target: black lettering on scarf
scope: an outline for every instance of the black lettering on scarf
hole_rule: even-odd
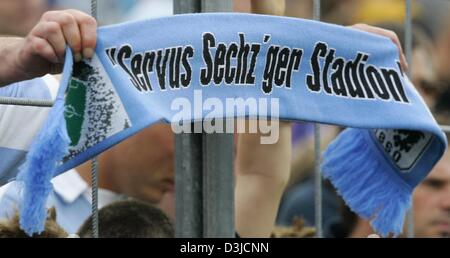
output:
[[[310,62],[312,74],[307,74],[306,79],[306,85],[309,90],[313,92],[320,92],[323,86],[325,94],[340,96],[356,99],[365,99],[369,100],[377,98],[383,100],[391,100],[402,103],[409,103],[399,72],[397,70],[389,68],[378,68],[372,65],[366,65],[370,55],[359,51],[354,58],[346,60],[341,57],[335,57],[336,50],[328,47],[326,43],[322,42],[318,42],[313,51]],[[332,87],[328,83],[328,76],[331,71],[331,79]],[[324,63],[323,68],[319,65],[322,61]],[[330,65],[333,70],[330,71]]]
[[[209,50],[210,47],[215,47],[215,39],[213,34],[211,33],[205,33],[203,36],[203,59],[205,63],[206,67],[201,69],[200,80],[201,84],[204,86],[208,85],[210,83],[213,73],[213,66],[211,54]]]
[[[192,69],[190,64],[189,61],[194,55],[194,50],[192,46],[186,46],[184,49],[182,56],[182,64],[185,71],[185,73],[181,74],[181,84],[183,87],[187,87],[190,85],[192,77]]]
[[[157,82],[161,90],[166,90],[166,84],[168,83],[170,89],[179,89],[181,85],[184,89],[190,85],[192,78],[192,68],[189,61],[194,55],[194,50],[192,46],[177,46],[163,49],[146,51],[145,53],[134,53],[131,45],[125,44],[118,49],[114,47],[106,49],[105,52],[113,66],[119,65],[128,75],[133,86],[140,92],[153,92],[152,81],[152,73],[154,78],[153,80]],[[181,71],[183,67],[184,72]]]
[[[321,87],[320,82],[320,72],[319,57],[325,57],[327,53],[328,48],[326,44],[322,42],[318,42],[320,43],[317,43],[314,49],[311,59],[310,65],[314,75],[308,74],[306,77],[306,82],[308,89],[315,92],[319,92]]]
[[[239,43],[233,42],[227,44],[223,42],[216,43],[217,41],[213,33],[208,32],[203,34],[202,41],[203,50],[202,50],[205,67],[202,67],[200,71],[200,82],[202,86],[208,86],[212,82],[216,85],[220,85],[225,82],[228,85],[254,85],[255,81],[255,73],[258,55],[260,51],[261,45],[256,43],[252,43],[246,42],[244,33],[239,33]],[[233,67],[233,61],[236,60],[236,65]]]
[[[270,94],[272,92],[273,84],[278,87],[282,87],[283,85],[287,88],[291,88],[292,75],[294,71],[299,71],[303,50],[298,48],[290,49],[289,47],[285,47],[281,48],[280,46],[273,45],[269,47],[266,56],[266,60],[265,67],[263,75],[262,87],[262,91],[266,94]]]
[[[363,55],[359,52],[354,60],[350,60],[346,63],[344,72],[345,74],[345,80],[348,90],[350,96],[352,97],[365,98],[365,95],[358,79],[357,72],[357,68],[361,60]]]

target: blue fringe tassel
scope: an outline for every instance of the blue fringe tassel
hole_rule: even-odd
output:
[[[365,137],[365,129],[358,129],[350,128],[342,132],[337,139],[332,142],[324,153],[324,162],[322,165],[322,174],[331,181],[352,211],[356,213],[363,218],[371,221],[372,228],[379,234],[385,237],[391,234],[397,236],[402,232],[405,214],[411,206],[411,202],[412,188],[403,181],[396,173],[398,173],[387,161],[380,153],[373,153],[379,151],[372,146],[372,140]]]
[[[66,124],[64,117],[64,99],[58,98],[55,102],[53,107],[49,113],[49,118],[46,122],[27,153],[26,162],[21,166],[17,179],[23,188],[23,198],[20,209],[20,224],[22,229],[30,236],[34,233],[41,233],[44,229],[47,214],[46,205],[47,199],[53,188],[50,181],[53,177],[56,168],[59,163],[67,152],[70,140],[67,133]]]

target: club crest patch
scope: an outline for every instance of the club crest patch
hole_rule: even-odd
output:
[[[407,173],[412,168],[428,146],[433,138],[432,134],[424,132],[398,129],[376,129],[374,132],[375,137],[382,147],[385,152],[402,172]]]
[[[67,88],[64,114],[66,122],[68,134],[71,141],[68,155],[63,160],[67,160],[71,158],[111,136],[127,128],[131,127],[131,123],[123,105],[114,88],[112,83],[101,64],[96,55],[91,61],[84,61],[75,64],[73,70],[72,77]]]

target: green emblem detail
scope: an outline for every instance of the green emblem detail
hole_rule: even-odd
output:
[[[71,140],[70,146],[76,146],[80,140],[86,104],[86,89],[85,84],[75,79],[72,79],[69,86],[66,96],[65,109],[64,115],[65,117],[68,134]]]
[[[64,114],[66,122],[67,130],[71,142],[70,146],[75,146],[79,143],[82,133],[82,129],[84,120],[84,116],[86,107],[87,81],[89,76],[92,72],[93,68],[87,64],[83,62],[75,63],[71,81],[68,88],[66,93],[65,110]]]

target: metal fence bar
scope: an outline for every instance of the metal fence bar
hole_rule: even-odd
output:
[[[91,16],[95,18],[97,21],[98,17],[98,12],[97,14],[98,9],[97,8],[98,4],[97,0],[91,0]]]
[[[412,28],[411,5],[411,0],[405,0],[405,40],[404,44],[406,58],[409,66],[409,70],[407,72],[408,76],[411,78],[413,66],[412,61]],[[414,222],[413,203],[406,216],[407,230],[407,238],[414,238]]]
[[[5,97],[0,97],[0,105],[11,105],[24,106],[43,107],[52,107],[54,102],[52,100],[34,99],[23,98]]]
[[[92,218],[92,237],[94,238],[98,238],[99,236],[99,228],[98,201],[98,168],[97,157],[94,157],[91,161],[91,177],[92,175],[91,190],[92,188],[91,196],[92,204],[91,202]]]
[[[233,134],[203,134],[203,202],[203,237],[226,237],[231,238],[235,236],[234,203],[234,186],[233,163]]]
[[[407,74],[410,78],[412,74],[412,52],[412,26],[411,5],[411,0],[405,0],[405,24],[404,22],[405,30],[405,38],[404,44],[406,60],[407,60],[409,67],[409,71],[408,69]]]
[[[175,135],[175,167],[176,223],[175,227],[176,237],[234,237],[234,192],[233,167],[233,135],[227,134],[207,134],[193,133],[187,134]],[[174,0],[174,10],[176,14],[194,12],[231,11],[233,6],[231,0],[222,1],[216,0]]]
[[[91,192],[91,197],[92,205],[91,203],[92,215],[92,237],[94,238],[98,238],[99,236],[98,203],[98,168],[97,157],[93,157],[91,161],[91,179],[92,177],[91,187],[92,191]],[[91,0],[91,16],[95,18],[97,21],[98,17],[97,12],[98,11],[97,6],[97,0]]]
[[[440,125],[441,130],[446,133],[450,133],[450,125]]]
[[[201,12],[201,1],[199,0],[173,0],[174,2],[174,14],[192,13],[196,13]]]
[[[234,237],[235,233],[234,212],[234,185],[233,162],[233,134],[228,134],[224,133],[218,134],[203,134],[203,221],[203,237]],[[232,11],[232,0],[201,0],[201,12],[227,12]]]
[[[320,126],[317,122],[314,125],[314,140],[315,162],[315,167],[314,172],[315,184],[314,191],[315,201],[314,205],[315,209],[315,219],[316,237],[321,238],[323,237],[322,218],[322,179],[320,169],[321,148],[320,137]],[[320,20],[320,10],[321,4],[320,0],[313,0],[313,20]]]
[[[203,197],[202,188],[203,183],[202,180],[202,134],[192,133],[190,134],[175,134],[175,210],[176,214],[175,229],[175,236],[180,238],[193,237],[198,238],[203,236],[203,205],[202,201]],[[176,0],[175,5],[179,2],[183,2],[183,0]]]
[[[203,236],[203,201],[202,154],[203,150],[202,145],[202,133],[192,133],[190,134],[175,134],[175,197],[175,210],[176,214],[175,229],[175,236],[180,238],[193,237],[199,238]],[[174,0],[174,14],[189,13],[196,13],[201,12],[201,0]],[[190,125],[194,128],[194,124]]]
[[[232,1],[230,0],[201,0],[201,6],[202,12],[228,12],[232,11]]]

